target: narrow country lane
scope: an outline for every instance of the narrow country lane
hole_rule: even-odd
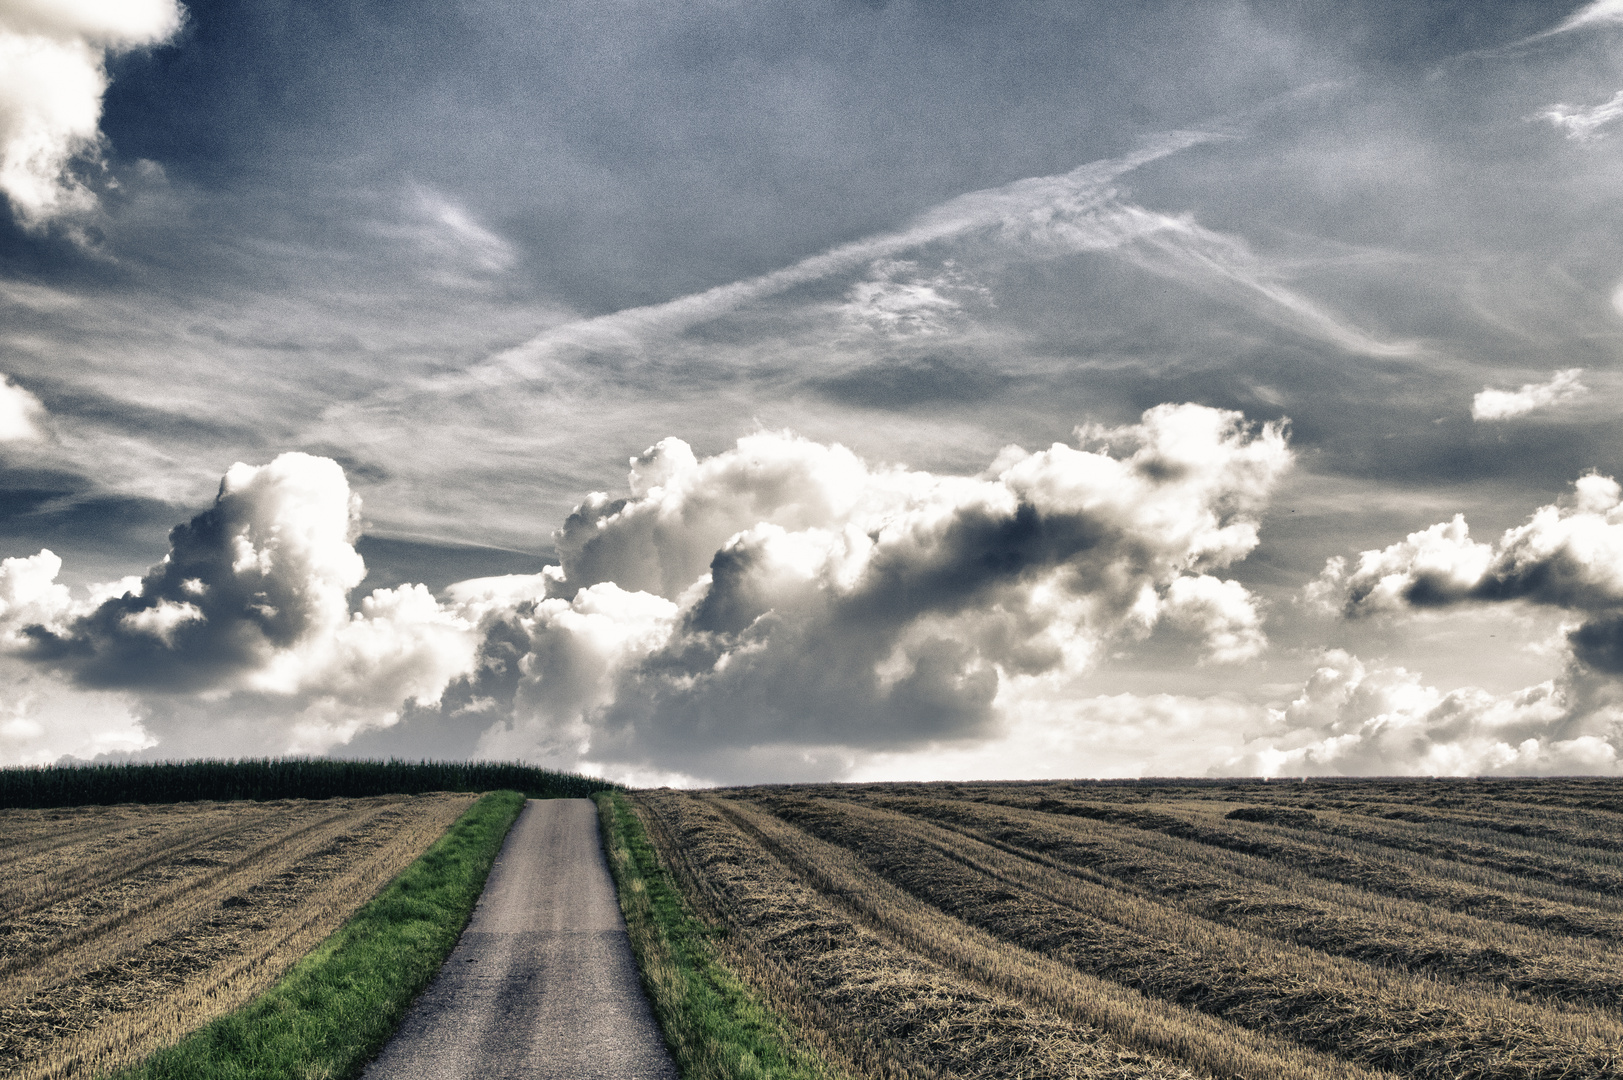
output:
[[[363,1075],[369,1080],[675,1080],[678,1075],[644,996],[601,845],[595,805],[586,799],[530,800],[507,838],[471,922],[436,980],[413,1006],[397,1033]]]

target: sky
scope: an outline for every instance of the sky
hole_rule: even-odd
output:
[[[647,786],[895,778],[1623,774],[1623,376],[1623,1],[1418,0],[1093,3],[1089,0],[519,3],[484,0],[0,0],[0,765],[272,755],[518,759]]]

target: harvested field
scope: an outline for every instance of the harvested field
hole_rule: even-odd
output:
[[[1326,781],[1299,783],[1087,783],[816,785],[636,795],[653,839],[700,912],[728,929],[729,963],[854,1076],[1197,1076],[1289,1080],[1314,1077],[1597,1078],[1623,1075],[1623,785],[1597,781]]]
[[[254,998],[416,858],[475,800],[475,795],[434,794],[317,801],[240,802],[0,811],[0,868],[9,883],[0,897],[0,1076],[29,1078],[93,1076],[130,1062]]]

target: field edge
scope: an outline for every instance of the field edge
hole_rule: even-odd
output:
[[[605,853],[613,876],[643,985],[684,1080],[746,1080],[769,1076],[776,1080],[849,1080],[849,1074],[826,1060],[736,972],[723,962],[716,944],[718,932],[696,914],[649,837],[630,795],[620,791],[607,791],[592,796],[598,805]]]
[[[104,1075],[103,1080],[279,1080],[286,1077],[339,1080],[355,1077],[391,1036],[414,999],[436,976],[470,918],[500,848],[526,800],[520,791],[498,791],[485,794],[428,849],[260,997],[135,1065]]]

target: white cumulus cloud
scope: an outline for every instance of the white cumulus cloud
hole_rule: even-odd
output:
[[[178,30],[184,13],[175,0],[0,0],[0,186],[23,225],[36,228],[59,214],[86,209],[94,204],[94,195],[70,170],[75,159],[99,159],[102,137],[99,130],[103,94],[108,86],[105,55],[163,43]]]
[[[1271,731],[1252,740],[1243,753],[1212,771],[1228,775],[1396,775],[1441,776],[1590,774],[1619,772],[1618,731],[1606,716],[1585,716],[1573,709],[1567,688],[1550,681],[1504,696],[1469,687],[1443,693],[1401,667],[1370,667],[1344,650],[1328,650],[1296,699],[1270,716]]]
[[[1256,547],[1259,514],[1291,458],[1282,424],[1250,424],[1240,414],[1194,405],[1162,405],[1127,427],[1080,429],[1079,444],[1004,450],[980,476],[944,475],[865,462],[847,449],[772,431],[745,436],[732,449],[701,460],[682,440],[666,439],[633,460],[627,496],[590,495],[556,534],[562,564],[539,574],[463,581],[437,599],[419,584],[377,590],[350,607],[365,568],[354,547],[360,507],[337,463],[297,452],[227,471],[213,506],[171,532],[171,552],[144,576],[75,598],[55,580],[62,564],[50,551],[0,564],[0,627],[9,650],[91,692],[137,695],[141,730],[175,752],[324,752],[366,736],[387,752],[415,753],[413,738],[442,752],[514,757],[625,774],[720,779],[809,754],[827,774],[836,758],[993,737],[1011,722],[998,703],[1018,691],[1084,677],[1104,650],[1168,628],[1213,662],[1247,661],[1266,647],[1256,599],[1221,573]]]
[[[1525,524],[1509,529],[1492,545],[1471,540],[1463,515],[1412,534],[1387,548],[1362,552],[1350,570],[1344,559],[1332,559],[1311,591],[1317,599],[1339,598],[1347,616],[1478,603],[1521,601],[1569,610],[1585,620],[1568,638],[1575,657],[1595,671],[1623,674],[1623,488],[1612,478],[1591,473],[1577,480],[1572,499],[1539,508]]]
[[[254,749],[266,752],[320,752],[366,728],[392,724],[408,700],[433,703],[453,676],[471,670],[476,644],[473,625],[442,605],[421,584],[376,590],[351,611],[349,595],[366,573],[355,547],[360,508],[339,465],[329,459],[289,452],[260,467],[237,463],[225,474],[214,506],[171,532],[171,552],[143,578],[94,589],[88,599],[75,600],[55,579],[62,562],[49,551],[0,563],[0,638],[13,653],[61,671],[82,688],[141,692],[153,719],[186,714],[185,698],[207,699],[215,717],[238,712],[276,716],[258,729]]]
[[[699,775],[728,775],[769,746],[823,756],[844,748],[857,753],[992,735],[1002,722],[995,701],[1011,680],[1084,673],[1108,641],[1143,637],[1163,621],[1198,638],[1209,659],[1235,661],[1256,656],[1265,643],[1254,601],[1242,587],[1213,574],[1249,554],[1257,542],[1257,516],[1290,457],[1281,426],[1250,426],[1236,413],[1183,404],[1152,409],[1135,426],[1082,432],[1084,445],[1005,451],[981,477],[951,476],[869,465],[845,449],[768,431],[740,439],[735,449],[701,460],[681,441],[669,438],[634,460],[630,498],[595,494],[581,504],[558,535],[562,566],[551,574],[455,586],[450,597],[482,621],[480,671],[450,688],[435,722],[487,723],[479,751],[662,767]]]
[[[32,556],[0,559],[0,647],[14,650],[25,646],[29,640],[24,633],[26,628],[39,627],[51,632],[62,632],[68,619],[79,612],[66,586],[57,583],[55,579],[62,566],[61,558],[47,548]]]
[[[7,378],[0,376],[0,442],[23,441],[38,439],[41,434],[38,421],[45,415],[44,407],[36,397],[25,389],[10,382]]]
[[[1475,395],[1472,405],[1472,418],[1478,421],[1502,420],[1526,414],[1537,409],[1570,402],[1589,393],[1588,388],[1579,381],[1583,369],[1574,368],[1556,372],[1547,382],[1523,384],[1516,392],[1487,388]]]
[[[1574,498],[1564,505],[1551,504],[1537,510],[1526,524],[1507,530],[1493,546],[1471,540],[1463,515],[1412,534],[1385,549],[1362,552],[1350,573],[1339,559],[1326,567],[1326,578],[1338,587],[1349,615],[1462,603],[1520,599],[1583,611],[1603,611],[1623,603],[1623,490],[1612,478],[1591,474],[1576,481]]]

